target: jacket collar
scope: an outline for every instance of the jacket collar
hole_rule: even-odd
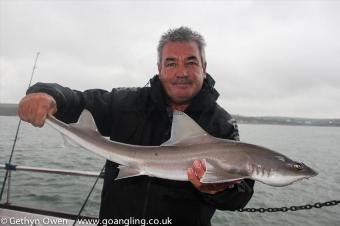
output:
[[[218,91],[214,88],[215,82],[213,78],[207,73],[203,83],[202,88],[198,94],[193,98],[189,106],[186,111],[188,113],[200,112],[211,107],[211,106],[215,104],[217,99],[218,99],[219,95]],[[150,79],[151,93],[151,98],[153,102],[155,102],[159,109],[162,111],[166,110],[167,112],[170,105],[170,101],[164,90],[162,85],[157,74],[154,77]]]

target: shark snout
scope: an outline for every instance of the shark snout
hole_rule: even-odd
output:
[[[305,168],[305,171],[307,179],[308,178],[313,177],[318,175],[318,172],[315,170],[305,165],[304,164]]]

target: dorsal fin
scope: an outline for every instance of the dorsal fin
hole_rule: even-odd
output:
[[[97,131],[97,127],[93,117],[91,113],[86,109],[84,109],[80,115],[77,123],[74,123],[73,126],[75,126],[79,128],[89,129],[92,130]]]
[[[208,141],[213,140],[211,136],[205,131],[191,118],[183,112],[179,111],[174,111],[173,114],[173,118],[171,132],[171,138],[160,146],[170,146],[184,144],[188,144],[192,143],[203,142],[201,143]]]

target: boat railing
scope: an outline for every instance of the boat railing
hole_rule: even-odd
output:
[[[99,172],[89,171],[71,170],[61,169],[47,168],[37,167],[25,166],[21,166],[5,164],[6,165],[0,165],[0,169],[2,169],[14,171],[21,171],[32,172],[47,173],[52,174],[69,175],[78,176],[97,177],[100,175],[102,177],[104,176],[99,174],[101,173]]]
[[[65,218],[74,220],[78,218],[86,219],[87,218],[93,218],[95,217],[79,216],[72,214],[65,213],[46,210],[37,209],[29,207],[14,205],[12,205],[10,201],[11,181],[11,171],[19,171],[37,173],[42,173],[62,175],[76,176],[87,177],[103,178],[103,172],[87,171],[78,170],[60,169],[51,168],[37,167],[25,166],[9,164],[8,163],[0,165],[0,170],[4,170],[8,171],[8,180],[6,194],[7,195],[5,203],[0,203],[0,208],[10,209],[12,210],[23,211],[33,213],[38,213],[46,215]]]

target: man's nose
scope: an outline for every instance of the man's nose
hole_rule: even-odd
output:
[[[186,77],[188,76],[187,69],[184,64],[179,64],[179,65],[176,72],[176,76],[179,77]]]

